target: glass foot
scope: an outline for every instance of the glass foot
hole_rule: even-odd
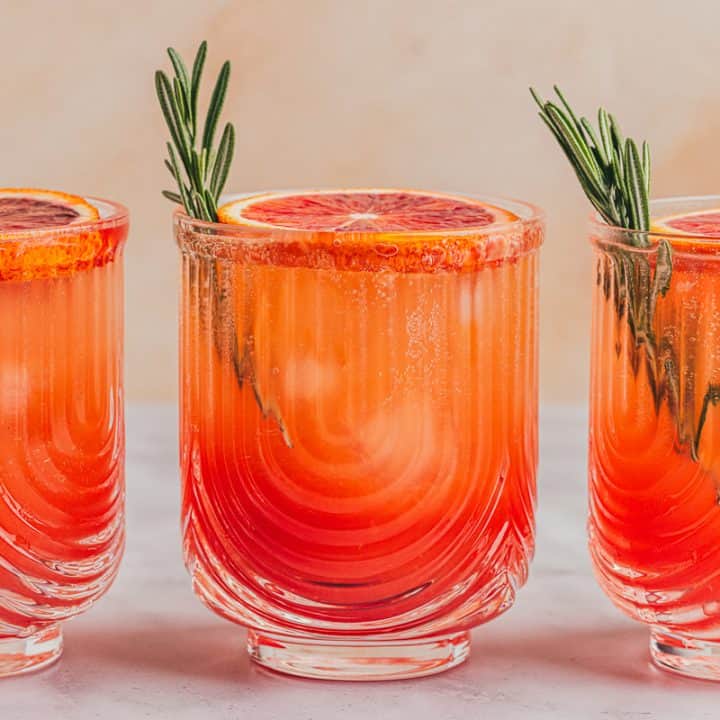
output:
[[[650,646],[651,655],[654,662],[660,668],[693,678],[720,681],[720,643],[694,639],[690,637],[668,632],[658,629],[653,629],[651,633]]]
[[[63,647],[62,631],[57,624],[43,629],[31,635],[24,637],[0,637],[0,677],[7,677],[33,671],[50,665],[60,657]]]
[[[258,631],[248,630],[248,650],[252,659],[259,664],[278,672],[319,679],[365,681],[413,678],[442,672],[458,665],[468,658],[470,647],[470,637],[468,632],[464,632],[415,640],[374,640],[358,638],[327,639],[299,638]]]

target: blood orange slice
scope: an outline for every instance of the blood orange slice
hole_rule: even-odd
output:
[[[5,188],[0,190],[0,236],[12,232],[38,230],[64,226],[99,218],[98,210],[80,197],[59,192],[46,190]]]
[[[492,225],[516,220],[517,216],[509,211],[474,199],[450,195],[404,190],[333,190],[295,193],[272,193],[239,198],[224,205],[217,211],[220,222],[244,225],[319,232],[388,233],[416,233],[485,229]]]
[[[237,197],[218,209],[219,222],[236,227],[227,234],[248,238],[251,242],[226,244],[222,250],[240,262],[368,271],[391,269],[399,272],[474,271],[488,264],[515,258],[528,250],[539,246],[542,238],[542,221],[533,208],[509,201],[506,206],[469,197],[409,190],[383,189],[352,189],[268,193]]]
[[[655,220],[650,231],[661,233],[671,233],[677,235],[692,237],[720,238],[720,209],[708,209],[699,211],[671,216]]]
[[[127,232],[127,225],[101,219],[98,209],[82,197],[49,190],[5,188],[0,190],[0,280],[26,280],[55,277],[104,264],[113,258],[117,247],[122,243]]]

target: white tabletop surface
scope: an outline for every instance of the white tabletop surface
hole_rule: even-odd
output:
[[[579,408],[547,408],[542,412],[537,551],[528,583],[520,592],[515,606],[506,615],[474,631],[471,660],[458,668],[427,679],[378,683],[338,683],[287,678],[263,671],[249,662],[244,649],[244,630],[214,616],[194,598],[181,558],[175,410],[165,406],[133,406],[128,411],[128,541],[122,572],[105,598],[89,612],[65,626],[66,651],[58,665],[18,679],[0,681],[0,719],[5,720],[62,720],[160,718],[321,720],[338,718],[467,720],[471,718],[586,720],[699,720],[720,717],[720,685],[672,677],[649,666],[646,628],[623,617],[605,598],[593,580],[585,544],[585,411]]]

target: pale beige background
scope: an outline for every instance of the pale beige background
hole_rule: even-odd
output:
[[[162,163],[165,132],[154,98],[152,71],[168,65],[163,49],[170,43],[189,56],[203,37],[209,40],[211,72],[228,56],[234,66],[227,113],[236,123],[240,138],[229,186],[236,191],[297,186],[397,185],[510,195],[533,201],[546,208],[549,220],[542,275],[542,397],[549,401],[583,401],[586,387],[590,282],[589,255],[584,237],[585,200],[535,113],[526,88],[531,82],[546,93],[557,80],[583,112],[592,113],[601,102],[622,118],[627,134],[646,135],[655,153],[655,195],[720,192],[720,8],[715,1],[469,0],[123,0],[109,2],[0,0],[0,56],[2,100],[0,115],[0,185],[37,186],[105,196],[127,203],[134,219],[127,254],[127,395],[132,400],[172,399],[176,389],[176,251],[171,237],[170,206],[158,193],[168,182]]]

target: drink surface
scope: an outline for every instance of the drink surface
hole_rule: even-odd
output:
[[[597,283],[595,287],[592,362],[590,454],[591,549],[599,579],[615,603],[635,618],[690,637],[720,641],[720,459],[720,422],[714,389],[720,387],[720,335],[717,316],[720,305],[720,264],[710,244],[701,249],[693,238],[675,239],[671,281],[667,295],[658,299],[652,326],[659,359],[649,362],[645,344],[638,344],[625,314],[618,314],[618,250],[596,245]],[[664,226],[702,236],[711,226],[712,212]],[[648,253],[651,265],[656,262],[655,250]]]
[[[0,619],[0,637],[22,635],[81,612],[106,589],[116,571],[123,544],[123,460],[124,438],[121,380],[122,352],[122,282],[121,247],[127,232],[126,223],[110,227],[38,230],[38,225],[20,228],[4,226],[2,195],[0,191],[0,309],[3,331],[0,341]]]
[[[299,264],[292,237],[255,240],[251,257],[236,247],[234,259],[220,260],[213,253],[184,252],[181,356],[183,511],[186,558],[200,596],[217,612],[253,627],[331,633],[401,632],[420,625],[428,633],[467,628],[509,607],[517,587],[524,582],[533,545],[536,448],[536,253],[526,252],[481,268],[461,263],[452,272],[444,262],[429,272],[408,272],[409,247],[428,243],[406,232],[396,253],[377,254],[377,235],[328,236],[303,234],[305,266]],[[373,271],[348,269],[348,244],[365,249],[359,267],[372,267],[370,255],[383,266]],[[321,262],[316,262],[315,248],[324,248]]]

